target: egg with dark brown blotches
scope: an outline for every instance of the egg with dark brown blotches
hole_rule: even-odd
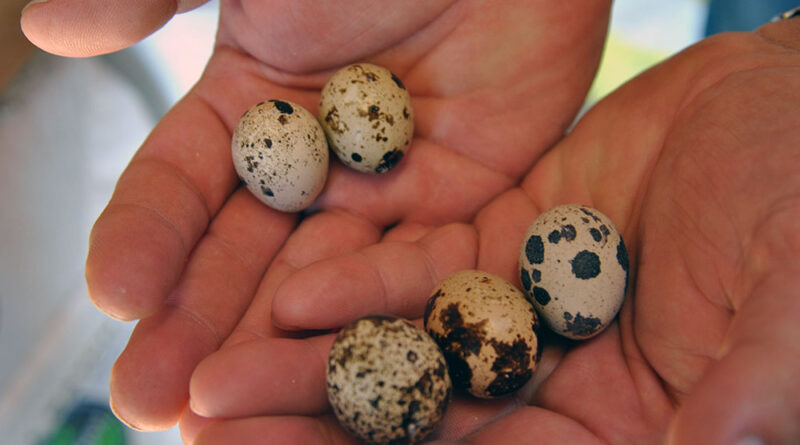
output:
[[[330,147],[344,164],[359,171],[371,173],[384,173],[395,167],[404,156],[411,143],[414,130],[414,113],[409,92],[397,76],[385,68],[370,63],[358,63],[347,66],[336,72],[322,89],[318,117],[328,139]]]
[[[444,357],[434,341],[421,329],[405,320],[386,316],[372,316],[360,319],[344,327],[338,334],[330,352],[327,373],[327,393],[335,415],[346,429],[366,442],[374,444],[409,444],[419,442],[429,434],[443,417],[450,400],[452,388]]]
[[[541,352],[541,345],[537,336],[538,319],[533,307],[519,290],[501,277],[477,270],[464,270],[448,276],[438,284],[427,303],[424,320],[426,330],[442,349],[449,368],[454,387],[463,389],[479,398],[496,398],[512,393],[524,385],[534,374]]]
[[[555,207],[541,214],[529,228],[523,239],[519,255],[519,266],[520,280],[524,290],[548,326],[557,333],[572,339],[587,339],[600,333],[613,321],[625,298],[629,266],[628,253],[622,237],[611,220],[596,209],[582,205],[568,204]]]
[[[239,120],[232,138],[232,153],[235,170],[250,192],[267,205],[280,211],[297,212],[311,205],[322,190],[327,178],[329,159],[328,147],[324,133],[314,115],[296,103],[280,100],[270,100],[251,107]]]

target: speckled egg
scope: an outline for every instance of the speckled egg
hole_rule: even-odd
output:
[[[385,68],[367,63],[359,63],[345,67],[334,74],[322,90],[318,117],[327,136],[331,148],[345,165],[363,172],[382,173],[389,171],[402,159],[412,140],[414,128],[414,114],[409,93],[399,78]]]
[[[299,105],[288,101],[270,100],[251,107],[240,119],[235,129],[232,140],[233,163],[237,173],[250,191],[265,204],[280,211],[291,212],[299,211],[311,205],[322,190],[326,181],[329,161],[327,142],[319,123],[311,113]]]
[[[449,402],[452,389],[444,357],[434,341],[421,329],[405,320],[386,316],[372,316],[360,319],[346,326],[339,333],[330,351],[327,374],[328,398],[339,421],[350,432],[369,443],[378,444],[405,444],[419,442],[428,435],[443,417]]]
[[[497,276],[477,270],[464,270],[449,276],[439,283],[428,301],[425,312],[425,329],[442,349],[455,387],[463,389],[480,398],[492,398],[507,395],[522,387],[533,375],[541,353],[541,346],[537,337],[538,321],[536,312],[521,292],[507,281]]]
[[[520,279],[525,292],[539,313],[552,330],[570,339],[586,339],[598,334],[614,319],[622,304],[625,296],[629,270],[628,255],[623,239],[610,219],[596,209],[581,205],[568,204],[555,207],[541,214],[529,228],[524,237],[519,256]]]

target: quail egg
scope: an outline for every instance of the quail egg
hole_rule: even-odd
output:
[[[629,266],[627,250],[620,234],[610,219],[597,210],[583,205],[568,204],[555,207],[541,214],[529,228],[523,239],[519,256],[519,270],[521,283],[525,292],[541,316],[553,331],[572,339],[586,339],[598,334],[613,320],[622,305],[626,292]]]
[[[330,352],[327,373],[328,398],[339,421],[350,432],[369,443],[378,444],[416,443],[426,437],[443,417],[450,400],[452,388],[445,361],[435,342],[421,329],[402,319],[384,316],[373,316],[360,319],[346,326],[339,332]]]
[[[511,284],[500,277],[477,270],[464,270],[448,276],[437,285],[428,301],[425,312],[425,329],[443,350],[455,388],[465,389],[475,396],[482,398],[493,398],[509,394],[520,388],[532,377],[541,354],[541,346],[537,336],[538,320],[536,312],[521,292]]]
[[[363,172],[382,173],[389,171],[402,159],[411,142],[414,129],[414,114],[409,93],[398,77],[383,67],[366,63],[359,63],[345,67],[334,74],[322,89],[318,118],[327,136],[331,148],[345,165]]]
[[[312,204],[323,188],[327,177],[329,158],[327,143],[323,132],[314,115],[299,105],[284,100],[270,100],[251,107],[239,120],[232,138],[232,153],[235,170],[250,191],[263,203],[280,211],[293,212],[301,210]]]

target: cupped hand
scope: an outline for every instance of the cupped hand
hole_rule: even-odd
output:
[[[379,313],[419,317],[433,283],[455,269],[474,267],[498,274],[518,284],[516,257],[526,229],[541,211],[562,203],[582,203],[598,208],[615,222],[629,246],[632,276],[628,296],[617,322],[594,339],[574,344],[550,337],[535,379],[514,397],[486,402],[456,398],[434,439],[475,443],[664,443],[685,444],[796,443],[800,438],[800,341],[798,288],[800,267],[800,146],[800,21],[788,21],[765,26],[755,33],[722,35],[705,40],[629,82],[591,110],[565,139],[539,161],[518,188],[509,189],[482,209],[472,225],[451,224],[436,228],[418,226],[387,232],[383,242],[317,262],[290,275],[275,291],[271,315],[280,325],[303,329],[332,329],[360,316]],[[215,353],[198,366],[192,381],[192,398],[200,413],[228,419],[209,421],[187,412],[186,429],[202,430],[194,443],[353,443],[325,407],[324,366],[332,333],[291,340],[262,339]],[[250,373],[256,362],[262,372]]]
[[[481,206],[516,183],[543,151],[560,137],[582,102],[597,65],[607,24],[609,1],[587,0],[578,14],[568,4],[538,0],[504,3],[502,9],[487,1],[434,1],[419,3],[356,1],[341,2],[232,0],[221,2],[219,30],[214,52],[198,84],[162,119],[122,175],[110,202],[93,227],[86,270],[90,296],[99,308],[119,320],[141,319],[111,376],[112,408],[127,423],[144,431],[172,426],[187,406],[190,376],[197,363],[224,344],[231,345],[255,338],[282,339],[290,335],[270,322],[271,295],[283,279],[302,265],[378,242],[384,227],[397,224],[397,236],[410,237],[427,225],[470,220]],[[271,98],[291,100],[315,112],[321,87],[334,70],[348,63],[367,60],[387,67],[399,75],[411,93],[416,116],[416,134],[408,155],[393,171],[381,176],[363,175],[333,163],[325,191],[314,207],[319,213],[304,219],[267,209],[239,185],[229,154],[231,131],[240,115],[253,104]],[[93,55],[131,45],[180,11],[203,2],[154,0],[143,2],[72,0],[52,0],[27,7],[21,21],[27,36],[44,49],[71,56]],[[197,409],[214,416],[213,408]]]

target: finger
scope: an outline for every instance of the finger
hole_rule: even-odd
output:
[[[196,94],[190,93],[159,124],[121,176],[110,202],[93,227],[86,270],[90,296],[97,307],[113,317],[127,320],[144,317],[155,312],[175,285],[191,250],[204,231],[210,219],[236,184],[236,179],[229,153],[229,132],[211,107]]]
[[[730,329],[730,336],[727,348],[720,353],[721,359],[708,367],[703,377],[693,387],[690,394],[684,399],[670,430],[670,444],[709,444],[766,443],[783,444],[798,443],[800,439],[800,385],[797,378],[800,368],[800,334],[796,328],[796,321],[800,311],[800,302],[796,293],[796,272],[786,271],[790,273],[770,273],[771,277],[758,284],[751,298],[739,308]]]
[[[223,349],[202,362],[193,375],[191,386],[193,411],[208,417],[237,418],[259,415],[317,415],[330,410],[326,390],[326,372],[329,353],[336,334],[330,334],[302,339],[289,339],[277,338],[249,341]],[[487,401],[458,397],[451,407],[441,426],[437,428],[439,437],[460,437],[518,406],[521,402],[517,399],[509,398]]]
[[[92,231],[86,267],[86,277],[92,302],[112,317],[128,320],[154,314],[177,283],[190,253],[214,216],[238,183],[230,153],[230,132],[241,113],[260,98],[290,93],[266,82],[258,74],[251,61],[234,52],[221,49],[215,53],[201,81],[159,124],[143,145],[119,180],[110,202],[98,219]],[[290,99],[307,103],[310,99],[303,94],[294,94]],[[230,83],[236,83],[237,89],[228,92]]]
[[[229,344],[201,362],[193,374],[190,386],[192,411],[205,417],[236,418],[263,415],[317,415],[330,410],[327,397],[326,373],[330,349],[335,339],[335,333],[297,339],[285,338],[263,338]]]
[[[343,211],[328,211],[315,214],[305,219],[293,233],[266,273],[247,311],[237,325],[233,334],[225,341],[225,347],[240,342],[269,337],[282,337],[288,334],[273,323],[271,317],[273,298],[276,289],[286,278],[299,269],[326,258],[333,257],[371,245],[380,239],[380,231],[368,220]]]
[[[320,412],[328,402],[324,393],[324,372],[327,353],[332,337],[327,337],[328,345],[321,350],[316,365],[301,358],[310,359],[312,340],[307,344],[302,339],[300,346],[285,338],[286,333],[273,325],[270,319],[272,296],[276,287],[289,275],[298,269],[326,257],[333,256],[376,242],[380,236],[378,229],[363,218],[342,211],[327,211],[310,216],[295,230],[264,276],[254,299],[232,333],[225,341],[222,348],[199,364],[190,381],[191,407],[196,413],[208,417],[228,417],[263,414],[273,411],[283,414],[289,409],[300,412]],[[252,365],[262,366],[259,372],[251,373]],[[299,388],[296,384],[297,379],[308,383]],[[264,388],[255,394],[252,388]],[[297,362],[298,352],[301,360]]]
[[[472,227],[460,224],[452,224],[432,232],[415,243],[399,242],[387,242],[311,265],[288,278],[277,290],[273,304],[272,317],[278,325],[295,329],[325,329],[341,326],[354,319],[371,314],[391,314],[408,318],[420,317],[431,291],[440,280],[454,272],[474,267],[477,250],[477,237]]]
[[[223,418],[237,418],[261,415],[316,415],[329,411],[326,389],[326,370],[329,353],[335,333],[302,339],[269,338],[240,343],[222,349],[206,359],[197,367],[191,382],[192,410],[204,416]],[[469,433],[529,402],[530,396],[557,364],[561,353],[547,348],[543,356],[541,379],[535,378],[515,396],[494,400],[483,400],[457,395],[433,436],[441,438],[457,438]],[[421,325],[421,320],[415,320],[415,324]]]
[[[188,400],[189,379],[196,365],[205,357],[217,349],[231,331],[246,308],[266,267],[294,226],[294,217],[277,212],[262,205],[245,188],[240,188],[232,197],[210,227],[208,233],[198,245],[179,285],[171,295],[168,304],[154,316],[142,320],[135,329],[126,348],[118,359],[112,371],[110,388],[113,408],[117,416],[133,427],[142,430],[160,430],[168,428],[176,422]]]
[[[186,444],[193,444],[200,432],[211,424],[219,421],[219,419],[208,418],[196,414],[187,406],[184,410],[179,423],[181,440]]]
[[[151,34],[162,26],[177,13],[193,9],[208,0],[150,0],[131,2],[126,1],[84,0],[34,0],[22,11],[21,26],[27,38],[39,48],[57,55],[73,57],[86,57],[109,53],[131,46]]]
[[[518,188],[514,188],[504,193],[480,211],[475,220],[475,226],[479,233],[479,257],[477,263],[477,269],[498,275],[522,289],[518,270],[518,254],[524,235],[529,227],[538,216],[540,212],[525,192]]]
[[[196,439],[193,445],[206,445],[229,444],[245,445],[249,444],[260,445],[294,445],[298,444],[317,445],[341,445],[358,443],[354,438],[345,432],[331,415],[319,417],[262,417],[222,421],[213,424],[204,429]]]
[[[328,356],[335,335],[330,334],[304,339],[273,338],[247,341],[223,348],[200,363],[191,378],[191,407],[194,412],[206,417],[223,417],[228,418],[266,415],[318,414],[324,412],[328,406],[325,382]]]

